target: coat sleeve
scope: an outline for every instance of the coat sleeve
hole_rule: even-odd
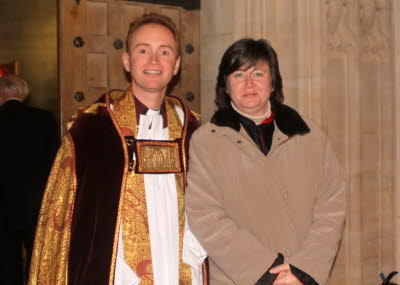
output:
[[[209,256],[225,274],[236,284],[240,284],[251,285],[255,284],[277,258],[277,254],[265,248],[263,244],[250,232],[238,226],[224,211],[222,189],[219,185],[212,157],[199,139],[199,132],[195,132],[191,141],[189,150],[190,156],[188,178],[188,187],[186,191],[186,209],[189,225],[192,230]]]
[[[34,245],[31,262],[29,284],[67,284],[67,271],[69,240],[73,205],[76,189],[76,182],[72,139],[67,135],[64,139],[61,147],[58,152],[49,177],[43,198],[37,226]]]
[[[341,168],[329,142],[325,136],[322,145],[322,166],[323,174],[319,184],[319,190],[314,205],[312,223],[307,234],[298,251],[286,260],[291,266],[292,273],[296,275],[305,284],[318,284],[322,285],[326,284],[333,262],[335,258],[341,237],[346,213],[346,197],[345,184]]]

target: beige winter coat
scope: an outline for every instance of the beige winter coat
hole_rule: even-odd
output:
[[[274,110],[276,120],[271,149],[267,156],[263,155],[242,127],[238,125],[233,114],[219,111],[213,116],[212,123],[207,123],[195,132],[191,140],[188,185],[186,192],[186,208],[189,225],[209,255],[211,284],[255,284],[277,258],[277,253],[283,253],[285,261],[311,276],[318,284],[322,285],[326,283],[340,241],[346,209],[346,195],[342,173],[336,157],[325,134],[311,121],[305,122],[292,108],[282,105]]]

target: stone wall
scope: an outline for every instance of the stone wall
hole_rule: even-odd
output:
[[[395,124],[394,135],[395,133],[395,148],[394,175],[395,195],[393,200],[393,204],[395,209],[395,219],[394,223],[395,233],[395,260],[396,268],[400,269],[400,202],[400,162],[400,1],[394,1],[392,9],[392,19],[394,51],[393,57],[394,67],[393,69],[395,77],[394,88],[395,101],[394,103],[395,113],[393,117]]]
[[[396,143],[395,122],[396,106],[395,95],[400,86],[395,80],[395,65],[399,73],[399,34],[393,33],[399,25],[399,4],[397,0],[331,0],[327,1],[311,0],[294,1],[290,0],[203,0],[202,5],[202,61],[202,106],[203,122],[209,119],[215,108],[212,104],[217,66],[224,51],[233,41],[243,37],[267,38],[277,51],[284,83],[285,102],[317,122],[328,134],[347,175],[349,206],[344,235],[332,274],[330,284],[379,284],[379,272],[388,273],[399,268],[395,253],[396,243],[396,211],[399,198],[395,186],[395,153]],[[396,7],[397,17],[392,16]]]

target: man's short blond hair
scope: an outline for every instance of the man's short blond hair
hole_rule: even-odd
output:
[[[181,55],[180,36],[175,24],[169,17],[156,13],[149,13],[143,15],[132,22],[131,22],[129,30],[127,35],[126,42],[126,52],[129,53],[130,45],[132,38],[133,33],[139,28],[144,25],[149,24],[156,24],[161,25],[165,27],[170,30],[174,37],[176,43],[177,49],[177,57]]]

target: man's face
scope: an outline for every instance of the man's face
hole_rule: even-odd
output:
[[[264,115],[267,109],[268,101],[273,90],[270,70],[268,64],[264,62],[261,62],[250,68],[239,69],[230,74],[227,79],[227,86],[226,91],[229,95],[233,103],[238,110],[252,117],[256,117]]]
[[[158,24],[150,23],[139,27],[131,36],[131,40],[129,50],[129,54],[124,52],[122,57],[125,70],[130,73],[132,80],[132,87],[134,94],[139,94],[143,95],[153,93],[164,95],[168,84],[174,75],[176,75],[179,69],[180,57],[177,57],[177,45],[171,31],[167,28]]]

